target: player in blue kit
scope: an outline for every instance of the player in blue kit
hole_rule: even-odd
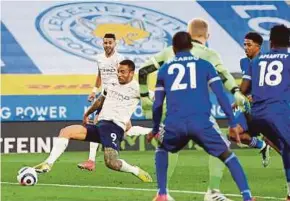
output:
[[[241,87],[242,92],[247,93],[250,88],[253,100],[253,104],[251,110],[251,121],[249,125],[251,132],[258,132],[262,133],[280,148],[285,171],[288,189],[288,194],[286,200],[290,201],[290,109],[288,104],[290,99],[290,55],[287,50],[290,46],[290,29],[283,25],[275,25],[270,32],[270,52],[261,54],[253,60],[247,72],[245,73]]]
[[[243,76],[246,71],[247,71],[249,66],[254,58],[259,55],[261,50],[261,46],[263,42],[263,38],[262,37],[259,33],[255,32],[250,32],[245,35],[244,40],[244,48],[246,56],[240,60],[240,66]],[[253,148],[260,149],[260,153],[262,154],[262,163],[264,167],[268,167],[270,158],[269,153],[269,148],[270,146],[262,140],[256,137],[260,134],[258,133],[248,133],[245,132],[240,135],[241,142],[244,144],[247,144],[248,146]],[[247,123],[245,115],[242,112],[238,114],[237,118],[240,125],[242,125],[244,131],[248,131]],[[250,100],[252,95],[248,94],[247,94]]]
[[[168,61],[159,69],[155,91],[155,98],[153,106],[153,130],[146,138],[150,140],[153,136],[159,141],[160,145],[156,152],[155,159],[158,186],[159,190],[157,196],[153,199],[156,201],[169,201],[168,194],[166,189],[167,179],[166,175],[168,163],[167,157],[167,152],[177,152],[185,146],[189,140],[193,140],[201,146],[210,154],[222,160],[229,169],[245,201],[253,200],[251,194],[245,174],[236,156],[229,149],[229,142],[221,136],[221,132],[210,112],[212,106],[210,102],[208,84],[217,96],[219,102],[229,119],[229,123],[230,127],[229,131],[231,136],[235,136],[239,142],[239,136],[238,127],[228,99],[223,90],[222,82],[212,64],[191,54],[190,50],[192,47],[190,35],[186,32],[178,32],[173,38],[173,48],[176,55],[174,58]],[[160,124],[162,115],[163,103],[166,96],[167,108],[164,129],[160,129]]]

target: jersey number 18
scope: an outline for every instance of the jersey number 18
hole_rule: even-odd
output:
[[[282,74],[281,74],[283,70],[283,64],[281,61],[275,60],[276,61],[272,61],[269,63],[266,61],[260,61],[259,63],[260,69],[259,86],[264,86],[264,83],[270,86],[275,86],[280,84],[282,80]]]

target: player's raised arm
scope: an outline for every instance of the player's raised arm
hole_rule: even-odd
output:
[[[140,87],[140,93],[141,97],[148,97],[149,95],[149,91],[147,83],[148,83],[148,76],[151,72],[152,73],[158,69],[154,64],[152,60],[150,59],[145,63],[143,67],[141,67],[138,74],[138,78]]]
[[[159,71],[157,79],[157,81],[155,89],[155,99],[153,105],[153,134],[155,134],[159,132],[159,129],[162,117],[163,109],[163,104],[165,96],[164,82],[162,76],[162,71]]]
[[[149,91],[148,86],[149,78],[148,76],[149,74],[154,72],[159,69],[161,65],[163,65],[164,62],[166,57],[166,49],[164,49],[164,50],[155,55],[148,60],[146,62],[139,70],[139,75],[138,73],[139,79],[140,91],[141,97],[148,97],[149,95]]]
[[[143,112],[143,113],[146,117],[147,118],[152,118],[152,111],[151,113],[153,101],[152,103],[152,98],[149,97],[149,91],[148,87],[150,80],[150,76],[148,75],[159,69],[162,64],[169,58],[174,57],[174,52],[173,54],[172,46],[166,48],[162,51],[152,57],[140,68],[139,73],[139,81],[141,100]]]

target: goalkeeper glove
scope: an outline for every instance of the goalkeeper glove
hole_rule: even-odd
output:
[[[235,101],[235,105],[239,107],[242,112],[245,112],[250,113],[251,107],[251,105],[249,99],[245,96],[239,91],[236,91],[234,94]]]
[[[238,89],[234,94],[235,102],[237,106],[243,107],[244,105],[247,100],[247,99]]]
[[[141,97],[141,103],[143,112],[143,116],[144,115],[146,119],[152,119],[152,111],[153,101],[147,96],[143,97]]]

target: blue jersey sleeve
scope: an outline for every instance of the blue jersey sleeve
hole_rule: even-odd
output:
[[[162,117],[163,108],[163,104],[165,96],[165,90],[163,74],[163,69],[165,68],[160,68],[159,72],[158,72],[156,85],[155,90],[155,97],[153,105],[153,133],[155,133],[155,134],[159,132],[159,129]]]
[[[227,97],[225,92],[224,91],[221,80],[214,68],[214,67],[210,65],[208,69],[208,83],[213,91],[217,97],[218,101],[221,106],[222,110],[224,111],[228,118],[230,127],[234,127],[237,125],[235,117],[232,110],[231,105],[228,98]]]
[[[251,62],[252,61],[248,58],[246,57],[241,59],[240,60],[240,68],[242,72],[242,76],[243,74],[244,76],[247,71]]]
[[[251,80],[252,79],[252,75],[251,71],[252,65],[249,63],[248,67],[246,68],[245,69],[243,73],[242,79],[243,78],[244,79]]]

